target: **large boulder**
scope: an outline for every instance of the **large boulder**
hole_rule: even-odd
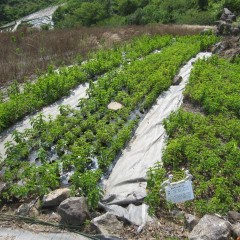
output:
[[[189,239],[192,240],[226,240],[230,238],[231,232],[231,224],[228,222],[214,215],[205,215],[193,229],[189,236]]]
[[[42,206],[45,207],[55,207],[59,206],[60,203],[69,197],[70,197],[70,189],[66,188],[61,188],[63,189],[57,189],[51,192],[43,197],[43,202]]]
[[[98,217],[94,218],[91,222],[94,228],[97,229],[97,232],[104,235],[116,235],[117,232],[123,229],[123,223],[118,220],[114,214],[108,212]]]
[[[84,197],[70,197],[62,202],[59,206],[57,211],[61,217],[63,222],[67,224],[74,225],[78,226],[83,224],[85,220],[90,218],[90,215],[87,207],[86,200]]]

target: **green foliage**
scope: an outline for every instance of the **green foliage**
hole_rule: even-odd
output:
[[[163,156],[163,164],[164,168],[172,171],[178,171],[184,167],[190,170],[194,177],[194,182],[195,201],[185,203],[186,208],[193,209],[201,215],[208,213],[218,213],[223,214],[230,210],[240,211],[239,199],[240,193],[239,179],[240,175],[240,167],[239,162],[240,156],[239,145],[240,147],[239,93],[240,88],[239,73],[239,65],[227,61],[216,56],[206,60],[199,60],[196,64],[191,74],[189,83],[185,92],[188,101],[203,107],[206,115],[192,113],[180,109],[178,112],[171,114],[164,124],[169,137],[168,144]],[[154,194],[156,185],[152,185],[152,179],[157,178],[157,173],[149,179],[150,198]]]
[[[10,0],[1,0],[0,7],[0,24],[3,24],[9,22],[14,21],[18,19],[43,8],[46,7],[50,6],[51,4],[55,4],[59,2],[59,0]]]
[[[239,13],[239,0],[223,0],[219,1],[209,0],[200,0],[196,1],[192,0],[188,1],[184,0],[154,0],[156,1],[143,0],[139,1],[135,0],[127,0],[101,1],[97,0],[89,1],[82,1],[70,0],[66,5],[58,9],[54,15],[54,22],[59,28],[80,25],[90,26],[91,25],[107,25],[132,24],[164,23],[170,23],[203,24],[208,24],[212,25],[217,19],[225,6],[236,13]],[[96,6],[98,6],[99,12],[94,15]],[[86,8],[88,11],[82,10]],[[88,17],[92,16],[91,19]]]
[[[159,94],[170,87],[173,78],[182,64],[199,52],[201,48],[214,43],[217,39],[212,36],[177,37],[174,41],[171,36],[157,37],[144,37],[134,40],[132,44],[126,45],[121,51],[118,49],[98,52],[87,63],[82,65],[82,71],[93,75],[102,71],[111,70],[103,76],[99,77],[97,83],[90,82],[88,93],[90,98],[80,100],[79,105],[80,109],[76,110],[69,107],[60,107],[60,115],[54,120],[47,121],[41,114],[32,120],[32,128],[22,133],[15,132],[14,137],[16,144],[9,142],[6,146],[7,157],[1,166],[6,168],[3,180],[10,186],[1,197],[10,199],[16,197],[20,199],[43,194],[60,185],[60,179],[58,163],[62,163],[62,171],[67,172],[74,169],[74,173],[71,179],[73,193],[87,196],[89,207],[95,208],[102,194],[101,189],[97,183],[130,139],[138,123],[139,116],[133,117],[133,113],[141,107],[146,110],[152,106]],[[49,87],[45,77],[40,85],[36,84],[39,93],[47,99],[60,91],[64,94],[63,86],[55,91],[51,92],[55,85]],[[61,84],[61,78],[70,81],[73,77],[81,76],[82,72],[70,69],[59,72],[58,76],[58,84]],[[106,107],[110,102],[118,100],[124,107],[117,111],[110,110]],[[40,167],[28,161],[32,152],[37,152],[40,163]],[[54,149],[58,156],[57,162],[52,162],[49,154]],[[36,88],[29,85],[27,93],[32,93]],[[163,48],[160,53],[150,53],[159,48]],[[112,67],[122,62],[122,67],[117,69]],[[36,100],[34,95],[32,100]],[[152,199],[157,198],[153,195]],[[126,53],[122,54],[125,49]],[[109,64],[110,60],[113,65]],[[50,82],[54,82],[52,78]]]
[[[32,113],[44,106],[54,102],[60,98],[69,94],[69,90],[81,83],[87,82],[94,76],[102,74],[107,71],[119,66],[120,64],[125,62],[126,60],[122,55],[122,51],[128,51],[127,58],[132,59],[146,55],[155,49],[160,48],[168,44],[171,40],[170,36],[165,36],[159,41],[157,38],[143,37],[142,40],[137,39],[132,42],[129,46],[125,45],[108,50],[100,50],[94,53],[90,53],[88,57],[90,60],[84,64],[67,68],[64,67],[59,69],[59,73],[55,72],[52,65],[49,65],[48,74],[40,77],[35,83],[28,83],[23,87],[23,91],[20,93],[19,83],[15,82],[8,88],[8,93],[10,100],[0,103],[0,132],[18,120],[22,118],[27,114]]]

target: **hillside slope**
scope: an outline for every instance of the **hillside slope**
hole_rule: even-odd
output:
[[[218,1],[214,0],[181,0],[177,1],[171,0],[112,0],[114,1],[106,0],[90,0],[92,1],[83,0],[79,1],[75,0],[69,0],[66,5],[58,9],[55,14],[54,18],[56,26],[60,28],[67,27],[72,27],[80,25],[88,26],[95,25],[111,25],[134,24],[163,23],[196,24],[213,24],[215,20],[220,16],[223,7],[227,7],[236,14],[240,12],[240,0],[222,0]]]
[[[32,13],[43,8],[47,7],[51,5],[60,2],[57,0],[1,0],[0,7],[0,25],[1,25],[8,22],[15,21],[15,20]]]

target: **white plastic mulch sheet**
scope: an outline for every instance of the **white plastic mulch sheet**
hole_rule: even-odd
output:
[[[21,121],[17,123],[13,126],[5,131],[0,135],[0,153],[3,158],[5,157],[5,150],[4,146],[6,142],[11,141],[12,141],[12,134],[14,130],[16,130],[20,132],[22,132],[26,129],[31,128],[31,118],[37,117],[36,116],[40,113],[47,117],[51,114],[52,119],[56,118],[60,113],[59,110],[59,106],[62,105],[68,105],[72,107],[73,108],[77,107],[80,98],[86,98],[88,97],[86,92],[89,87],[89,83],[87,83],[79,85],[75,90],[72,91],[70,96],[66,97],[63,98],[51,105],[44,108],[39,112],[31,116],[27,116]]]
[[[201,58],[206,58],[211,56],[211,53],[199,53],[196,57],[190,60],[180,71],[178,75],[182,76],[183,80],[179,85],[170,87],[169,90],[160,95],[156,103],[141,122],[127,148],[123,151],[121,156],[114,167],[110,176],[104,183],[105,193],[103,202],[107,204],[127,205],[131,203],[141,202],[146,195],[146,174],[148,169],[153,166],[156,162],[161,161],[162,153],[167,136],[164,128],[162,124],[164,119],[168,117],[172,111],[176,111],[182,103],[183,97],[183,92],[189,77],[192,67],[193,69],[192,63]]]

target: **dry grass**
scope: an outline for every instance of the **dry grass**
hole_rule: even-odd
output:
[[[85,28],[58,30],[45,31],[29,30],[25,28],[13,33],[0,33],[0,87],[5,86],[14,80],[22,82],[26,79],[34,76],[38,73],[46,70],[49,64],[53,64],[57,67],[63,65],[67,65],[72,64],[78,55],[79,55],[85,58],[88,52],[93,51],[99,48],[104,47],[109,48],[115,43],[120,43],[128,40],[136,36],[144,34],[157,34],[190,35],[199,33],[204,27],[200,27],[175,25],[163,25],[155,24],[157,25],[118,27],[120,28]]]

